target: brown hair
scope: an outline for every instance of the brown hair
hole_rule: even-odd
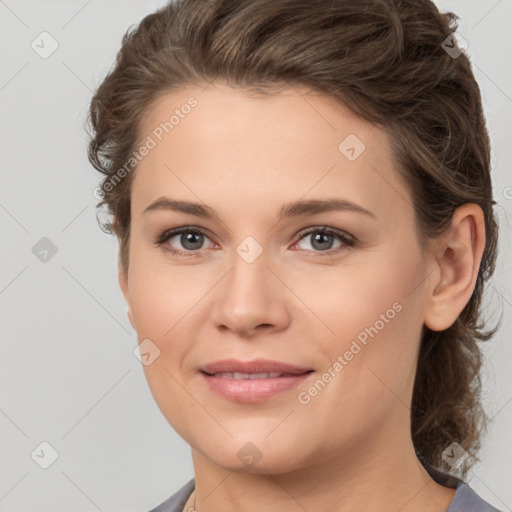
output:
[[[477,203],[485,216],[486,244],[473,295],[453,326],[439,333],[424,327],[411,408],[412,438],[417,454],[424,465],[450,470],[440,455],[455,440],[469,453],[462,476],[477,459],[481,433],[487,419],[481,404],[481,352],[476,340],[489,340],[498,327],[484,332],[480,317],[484,283],[494,272],[498,231],[493,206],[490,166],[490,143],[482,108],[480,90],[466,55],[446,51],[449,47],[458,48],[449,37],[458,28],[455,13],[441,13],[431,0],[177,0],[169,3],[126,31],[115,64],[93,96],[88,117],[93,131],[88,148],[89,160],[95,168],[106,175],[102,185],[104,195],[97,207],[106,205],[113,220],[102,227],[118,236],[120,263],[127,270],[130,229],[130,194],[133,172],[119,173],[140,143],[141,118],[155,100],[167,92],[216,80],[265,94],[296,83],[329,95],[346,104],[355,114],[389,132],[398,169],[412,192],[418,229],[423,244],[440,234],[449,226],[454,209],[465,203]]]

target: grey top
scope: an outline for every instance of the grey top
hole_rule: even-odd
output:
[[[456,486],[456,492],[451,504],[446,512],[501,512],[485,501],[477,494],[467,484],[458,479]],[[195,488],[195,478],[190,480],[180,489],[168,499],[149,512],[182,512],[184,506],[190,496]]]

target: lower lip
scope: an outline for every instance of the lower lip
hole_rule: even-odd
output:
[[[273,378],[249,379],[232,379],[224,377],[218,377],[199,372],[212,390],[226,398],[233,401],[250,403],[263,401],[279,393],[287,391],[297,387],[315,372],[310,372],[298,375]]]

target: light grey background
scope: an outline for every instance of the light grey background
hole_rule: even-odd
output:
[[[92,92],[113,62],[126,29],[166,2],[162,1],[82,0],[62,1],[0,0],[0,142],[1,176],[0,199],[1,252],[0,299],[1,312],[0,395],[0,511],[147,511],[168,497],[194,475],[188,446],[170,427],[153,400],[139,362],[132,353],[138,340],[126,317],[126,308],[117,281],[117,241],[100,231],[96,219],[94,190],[101,177],[86,160],[86,137],[82,127]],[[436,2],[442,10],[452,10],[461,17],[459,32],[469,43],[468,51],[481,89],[492,140],[493,177],[500,222],[500,255],[497,271],[485,297],[490,319],[495,321],[503,310],[503,324],[495,339],[486,348],[485,405],[493,419],[481,455],[483,460],[470,474],[472,487],[500,510],[512,511],[512,483],[510,432],[512,425],[511,334],[512,302],[512,278],[510,253],[512,198],[512,0],[445,0]],[[45,236],[58,248],[56,254],[43,263],[31,250]],[[39,35],[46,30],[59,45],[55,52],[45,59],[30,46],[35,39],[41,53],[52,48],[50,38]],[[45,470],[39,464],[50,461],[51,450],[41,442],[48,442],[58,453],[58,458]]]

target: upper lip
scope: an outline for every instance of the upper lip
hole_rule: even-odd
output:
[[[261,358],[247,361],[232,359],[227,359],[219,360],[206,364],[199,369],[205,373],[212,374],[226,372],[253,373],[258,373],[277,372],[295,374],[301,374],[313,370],[310,368],[301,367],[278,361]]]

